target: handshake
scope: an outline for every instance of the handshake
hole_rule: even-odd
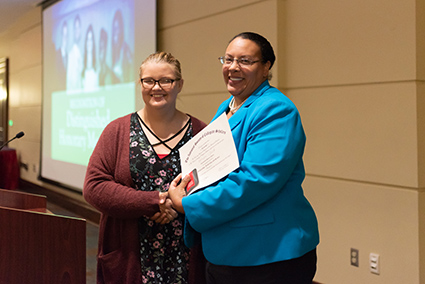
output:
[[[191,179],[189,175],[185,176],[182,180],[182,176],[180,173],[170,184],[168,192],[159,192],[159,207],[160,211],[154,214],[150,219],[155,222],[161,224],[166,224],[174,220],[178,215],[178,213],[185,213],[182,204],[182,199],[187,195],[186,188]]]

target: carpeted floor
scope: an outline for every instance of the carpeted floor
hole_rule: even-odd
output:
[[[98,225],[87,221],[86,224],[86,273],[87,271],[86,278],[86,284],[92,284],[96,283],[96,258],[98,239],[99,228]],[[53,213],[57,215],[62,215],[72,217],[81,217],[72,212],[69,211],[52,203],[48,202],[47,205],[47,209]]]

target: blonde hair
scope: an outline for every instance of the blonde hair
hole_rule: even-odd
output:
[[[167,63],[173,66],[176,78],[176,80],[181,80],[182,78],[181,65],[179,61],[170,53],[159,51],[149,55],[142,63],[139,69],[139,79],[141,79],[143,68],[147,63]]]

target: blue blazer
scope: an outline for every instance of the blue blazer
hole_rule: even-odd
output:
[[[190,246],[193,229],[201,234],[203,250],[207,260],[217,265],[246,266],[260,265],[299,257],[314,249],[319,243],[318,223],[314,212],[304,195],[301,185],[305,176],[304,166],[302,158],[305,145],[305,136],[298,111],[293,103],[277,89],[270,86],[266,79],[229,120],[240,163],[240,167],[218,182],[194,194],[184,197],[182,201],[186,216],[186,222],[191,224],[186,226],[185,241]],[[213,120],[226,111],[231,98],[221,104]]]

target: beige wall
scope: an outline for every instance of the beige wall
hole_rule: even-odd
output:
[[[379,0],[333,1],[329,0],[313,1],[286,1],[287,28],[285,35],[285,54],[287,74],[282,87],[300,110],[307,135],[307,146],[305,156],[306,168],[308,175],[304,184],[305,190],[318,215],[322,240],[319,249],[319,267],[316,279],[328,283],[425,283],[424,272],[424,189],[425,184],[424,161],[424,66],[424,28],[423,13],[424,1],[393,1]],[[368,272],[369,253],[379,253],[381,258],[381,275],[375,275]],[[350,266],[349,257],[350,248],[359,249],[360,267]]]
[[[22,130],[25,132],[25,138],[13,141],[13,145],[18,151],[19,160],[24,163],[28,163],[29,167],[27,171],[21,169],[21,178],[31,181],[37,181],[38,170],[40,158],[41,106],[41,99],[42,95],[41,84],[41,41],[41,25],[40,10],[37,8],[27,14],[10,29],[0,37],[0,56],[9,58],[10,71],[9,72],[9,119],[13,121],[13,126],[9,127],[9,138],[13,137],[16,133]]]
[[[336,1],[328,0],[267,0],[263,1],[245,0],[211,1],[202,0],[158,0],[158,47],[176,55],[182,62],[185,85],[178,104],[180,108],[206,121],[211,119],[219,103],[227,97],[217,57],[222,56],[229,38],[242,31],[256,31],[267,37],[275,48],[278,60],[274,68],[272,84],[284,91],[295,103],[300,111],[307,135],[305,159],[307,175],[304,185],[306,194],[318,214],[321,238],[317,276],[315,280],[322,283],[408,283],[414,284],[425,283],[425,16],[425,0],[401,0],[397,1],[377,0]],[[21,160],[30,166],[28,171],[21,170],[22,179],[59,191],[63,190],[42,183],[37,180],[40,155],[41,99],[41,13],[38,8],[24,16],[6,34],[0,35],[0,57],[10,57],[10,118],[16,123],[9,129],[11,134],[24,130],[26,134],[25,138],[13,142]],[[381,275],[370,274],[368,266],[368,257],[371,252],[381,254]],[[360,249],[360,267],[350,266],[350,248]],[[81,199],[81,196],[64,191],[72,197]]]

